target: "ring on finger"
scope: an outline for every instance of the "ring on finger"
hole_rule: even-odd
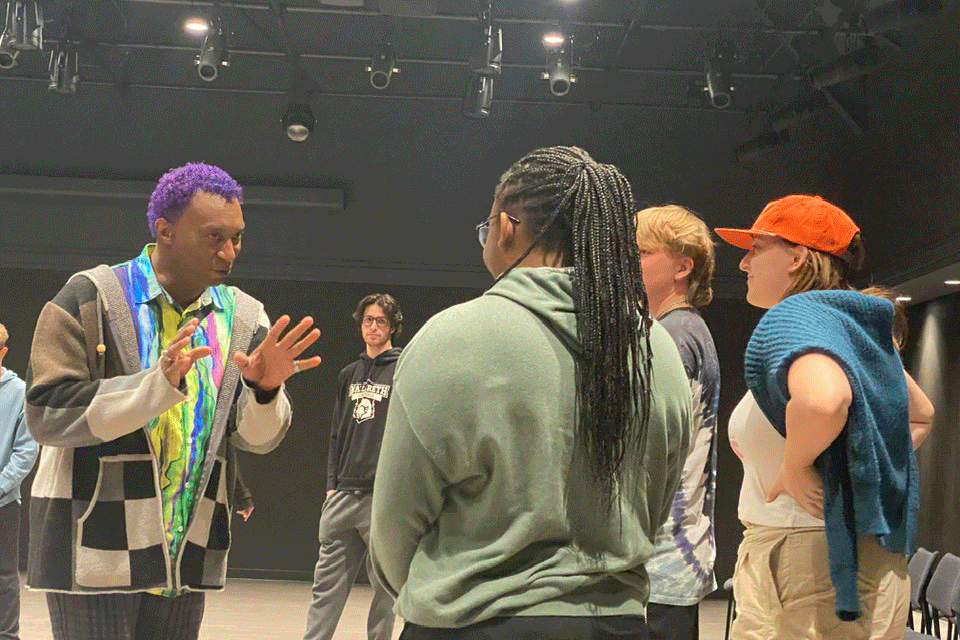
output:
[[[301,371],[300,366],[300,362],[294,359],[293,364],[293,373],[295,374],[300,372]]]

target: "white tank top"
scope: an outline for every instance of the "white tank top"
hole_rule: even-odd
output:
[[[776,480],[784,456],[785,440],[766,418],[750,391],[749,390],[730,416],[728,430],[731,447],[740,459],[744,468],[744,477],[740,494],[738,512],[740,520],[755,524],[776,527],[824,527],[824,521],[809,514],[788,493],[783,493],[772,502],[767,503],[766,495]]]

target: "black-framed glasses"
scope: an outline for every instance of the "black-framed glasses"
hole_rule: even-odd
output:
[[[368,327],[372,327],[375,323],[379,328],[384,329],[389,328],[389,321],[386,317],[364,316],[362,319],[362,325]]]
[[[490,216],[476,226],[479,241],[482,247],[485,247],[488,238],[490,225],[491,222],[494,217],[499,216],[499,212]],[[520,220],[508,214],[507,218],[515,224],[519,224]]]

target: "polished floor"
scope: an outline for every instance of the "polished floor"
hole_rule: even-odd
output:
[[[302,637],[310,595],[310,585],[306,583],[256,580],[230,580],[224,593],[208,594],[201,638],[205,640],[295,640]],[[366,640],[366,614],[371,595],[369,588],[357,585],[352,592],[340,621],[334,640]],[[22,599],[21,640],[51,640],[51,636],[44,594],[24,590]],[[704,601],[701,607],[701,640],[723,640],[725,601]],[[394,638],[399,636],[402,622],[398,619],[394,631]]]

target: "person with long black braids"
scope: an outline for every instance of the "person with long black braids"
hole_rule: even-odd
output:
[[[534,150],[513,165],[500,179],[489,216],[477,226],[485,265],[496,280],[483,296],[433,316],[412,340],[398,362],[374,489],[371,540],[372,563],[380,581],[398,598],[395,610],[405,621],[403,640],[531,638],[569,639],[646,638],[644,613],[650,587],[644,563],[654,552],[654,535],[667,517],[688,450],[692,418],[689,387],[677,348],[665,329],[650,318],[635,237],[633,197],[628,182],[614,166],[595,162],[585,151],[571,146]]]

